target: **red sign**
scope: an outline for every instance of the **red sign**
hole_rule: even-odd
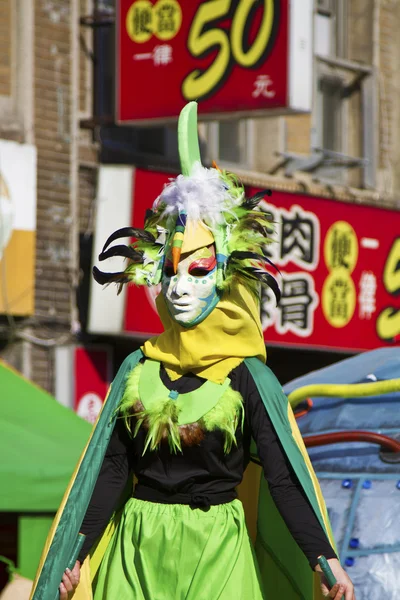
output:
[[[273,109],[307,111],[311,109],[311,91],[312,67],[311,42],[312,0],[292,0],[289,9],[289,0],[189,0],[119,0],[116,63],[117,81],[116,118],[120,123],[176,118],[187,101],[195,100],[199,102],[199,113],[208,116],[231,112],[253,115]]]
[[[281,345],[327,348],[361,351],[391,344],[400,338],[400,212],[281,192],[273,192],[271,199],[261,205],[262,210],[271,211],[277,224],[276,242],[270,245],[271,260],[278,266],[282,274],[282,299],[276,308],[273,293],[263,292],[261,312],[266,342]],[[145,336],[159,333],[163,330],[154,306],[155,291],[128,286],[123,331]],[[132,225],[142,227],[146,208],[150,207],[170,176],[136,169],[135,178]],[[259,190],[250,187],[247,192],[251,195]]]
[[[111,355],[110,350],[84,347],[76,347],[74,350],[74,371],[75,378],[74,401],[73,407],[79,416],[92,423],[95,422],[100,411],[111,381]]]

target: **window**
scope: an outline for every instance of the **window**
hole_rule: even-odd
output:
[[[96,27],[93,29],[94,43],[94,51],[93,80],[94,92],[93,105],[94,117],[100,121],[111,122],[114,114],[115,60],[114,48],[115,44],[114,27],[111,23]],[[105,13],[96,13],[105,18],[109,11]]]
[[[138,166],[166,167],[178,169],[179,162],[177,142],[177,126],[143,126],[119,125],[114,122],[115,60],[115,0],[82,0],[85,9],[89,11],[81,20],[82,29],[81,34],[82,61],[92,61],[91,68],[81,63],[81,96],[80,100],[81,114],[81,125],[85,128],[96,128],[96,135],[100,145],[100,161],[104,163],[125,164],[134,164]],[[86,99],[82,88],[85,84],[92,93],[90,98]],[[92,108],[89,115],[84,113],[90,101]],[[89,74],[93,79],[93,86],[88,78]],[[93,54],[90,46],[93,39]]]
[[[1,59],[0,70],[0,129],[12,135],[16,133],[21,140],[21,133],[25,142],[32,142],[33,132],[33,5],[22,0],[3,0],[0,18]]]
[[[139,167],[167,167],[179,171],[179,162],[177,132],[177,128],[172,126],[137,127],[129,126],[121,126],[112,124],[100,126],[100,162],[111,164],[134,164]]]
[[[80,45],[79,68],[79,115],[80,119],[87,119],[91,117],[92,111],[92,92],[93,70],[93,33],[89,27],[82,27],[80,30]],[[80,17],[84,18],[93,12],[93,0],[81,0],[80,5]]]
[[[317,11],[315,17],[315,50],[317,54],[341,57],[345,58],[347,51],[347,30],[348,20],[346,0],[319,0]]]
[[[332,10],[332,0],[317,0],[317,5],[318,13],[323,15],[325,14],[330,15]]]
[[[321,118],[319,125],[319,134],[318,138],[319,146],[326,150],[341,152],[343,145],[343,99],[342,99],[344,87],[342,79],[337,77],[325,77],[318,78],[317,101],[317,113],[323,117],[328,114],[330,118]]]
[[[345,83],[341,75],[321,66],[317,58],[316,71],[317,75],[316,88],[316,134],[313,145],[323,149],[339,152],[345,150],[345,138],[343,134],[344,114],[343,94]],[[317,11],[315,17],[314,32],[314,43],[316,57],[345,57],[346,51],[346,25],[347,21],[342,0],[318,0]]]
[[[318,178],[363,187],[375,187],[375,161],[371,127],[373,121],[374,101],[373,71],[372,66],[349,59],[349,33],[352,23],[349,3],[345,0],[317,0],[314,24],[315,73],[313,124],[311,144],[312,148],[323,155],[324,161],[315,173]]]
[[[214,160],[223,167],[238,166],[245,168],[251,166],[250,153],[251,131],[252,125],[250,120],[244,119],[230,119],[211,123],[205,125],[205,136],[207,140],[206,156],[209,161]]]
[[[114,123],[114,110],[115,68],[114,51],[115,39],[113,19],[115,12],[115,0],[85,0],[95,8],[92,16],[93,34],[93,118],[83,118],[82,125],[88,127],[99,126],[98,133],[101,147],[100,158],[102,162],[112,163],[163,166],[178,168],[179,162],[176,125],[172,126],[139,127],[118,125]],[[234,166],[248,167],[251,163],[249,143],[252,125],[252,120],[232,119],[199,125],[201,152],[204,162],[213,160],[225,167]],[[80,43],[86,42],[86,50],[90,47],[90,35],[84,32]],[[84,85],[85,70],[81,69],[81,85]],[[87,59],[90,60],[90,53],[86,51]],[[81,108],[85,102],[81,97]]]

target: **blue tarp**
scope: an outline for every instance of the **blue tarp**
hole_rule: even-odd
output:
[[[324,397],[312,398],[313,406],[310,412],[297,421],[303,436],[350,430],[365,430],[385,434],[391,437],[400,436],[400,392],[385,395],[357,398],[336,398]],[[296,379],[286,385],[284,389],[287,394],[298,388],[313,384],[334,383],[338,384],[361,383],[400,378],[400,348],[384,348],[358,355]],[[316,471],[336,471],[390,473],[397,469],[400,475],[400,464],[395,467],[383,462],[379,457],[379,445],[363,443],[344,443],[308,449]]]
[[[326,445],[307,449],[314,467],[319,478],[331,521],[341,560],[345,565],[354,584],[357,600],[398,600],[400,586],[400,463],[390,464],[381,459],[379,445],[359,442]],[[297,420],[304,439],[311,435],[349,430],[364,430],[381,433],[400,440],[400,393],[393,393],[380,396],[355,398],[312,397],[313,405],[309,412]],[[400,378],[400,348],[385,348],[361,354],[296,379],[283,387],[287,394],[298,388],[314,384],[339,384],[362,383]]]

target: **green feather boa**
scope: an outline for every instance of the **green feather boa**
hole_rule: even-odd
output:
[[[180,429],[187,426],[178,426],[178,408],[172,399],[167,396],[159,399],[150,410],[146,410],[140,402],[139,391],[139,383],[143,365],[139,364],[128,374],[125,390],[121,402],[117,410],[120,417],[124,418],[126,426],[132,436],[136,437],[141,426],[145,425],[148,430],[143,455],[149,448],[152,452],[158,448],[162,440],[166,438],[172,452],[182,452]],[[228,454],[236,443],[236,430],[239,423],[243,429],[244,418],[243,399],[239,392],[233,390],[229,387],[214,407],[208,412],[195,424],[206,431],[220,430],[224,435],[224,452]],[[132,416],[137,420],[133,432],[131,424]]]

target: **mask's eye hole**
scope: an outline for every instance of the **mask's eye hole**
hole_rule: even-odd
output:
[[[173,267],[172,265],[166,265],[164,269],[164,275],[169,278],[173,277],[174,276],[174,272]]]
[[[200,267],[195,267],[189,270],[190,275],[196,277],[203,277],[207,276],[210,272],[208,269]]]
[[[189,269],[189,275],[196,277],[203,277],[207,275],[215,269],[216,265],[216,260],[215,256],[212,256],[208,258],[203,258],[194,261],[190,264]]]

